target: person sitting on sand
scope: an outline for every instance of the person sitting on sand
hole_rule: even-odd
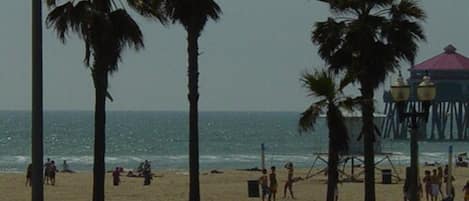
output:
[[[286,193],[288,189],[290,193],[290,194],[293,200],[294,198],[295,200],[294,195],[292,190],[292,186],[294,182],[293,177],[293,173],[294,169],[293,168],[293,163],[291,162],[287,162],[284,167],[287,169],[288,173],[287,177],[287,181],[285,182],[284,189],[284,193],[283,198],[286,198]]]
[[[271,193],[270,192],[268,185],[268,178],[266,174],[267,174],[267,170],[265,169],[263,169],[262,172],[263,175],[259,178],[259,183],[261,187],[262,193],[262,201],[266,200],[265,199],[265,196]]]
[[[277,167],[273,166],[271,168],[271,173],[269,175],[270,184],[269,187],[270,193],[268,197],[268,200],[271,201],[271,198],[273,198],[273,201],[277,200],[276,199],[276,195],[278,183],[277,182],[275,170],[276,168]]]
[[[118,186],[120,182],[120,172],[118,167],[116,167],[114,171],[112,173],[113,180],[113,184],[114,186]]]
[[[27,168],[26,179],[25,186],[31,186],[31,182],[32,168],[32,164],[30,163]]]
[[[468,180],[463,188],[464,194],[464,201],[469,201],[469,180]]]

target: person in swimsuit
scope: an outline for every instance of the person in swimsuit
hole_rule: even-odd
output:
[[[268,200],[271,201],[271,198],[273,198],[273,201],[277,200],[276,199],[276,195],[278,183],[277,182],[275,170],[276,169],[275,166],[272,166],[271,169],[271,174],[269,176],[270,183],[269,190],[270,188],[270,193],[268,197]]]
[[[261,187],[262,191],[262,201],[266,200],[265,199],[265,196],[270,194],[270,190],[268,184],[267,170],[265,169],[263,169],[262,172],[263,175],[259,178],[259,183]]]
[[[291,162],[289,162],[285,164],[285,167],[287,170],[288,171],[287,180],[284,187],[284,193],[283,198],[286,198],[286,194],[287,190],[288,189],[292,198],[295,199],[294,196],[292,189],[292,186],[294,182],[293,175],[293,171],[294,171],[293,167],[293,163]]]

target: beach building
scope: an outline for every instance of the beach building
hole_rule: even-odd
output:
[[[407,105],[407,111],[414,106],[421,107],[420,103],[416,100],[416,87],[421,81],[423,76],[428,74],[436,86],[437,93],[430,109],[429,118],[427,124],[420,122],[421,140],[465,140],[469,141],[469,134],[468,130],[469,124],[469,58],[458,53],[456,48],[452,45],[448,45],[441,54],[435,56],[413,66],[409,69],[410,75],[407,81],[411,88],[411,93],[409,101]],[[385,104],[385,111],[386,117],[381,126],[382,131],[385,138],[398,139],[408,139],[408,120],[399,123],[398,114],[389,91],[385,91],[383,97]]]

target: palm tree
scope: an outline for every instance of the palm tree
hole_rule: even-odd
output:
[[[189,91],[188,95],[189,105],[189,173],[190,180],[189,197],[189,201],[200,201],[199,173],[198,120],[198,98],[199,100],[198,83],[199,76],[198,67],[198,40],[208,20],[209,19],[218,20],[222,10],[214,0],[128,0],[135,3],[130,5],[137,9],[143,16],[151,16],[160,19],[161,15],[153,15],[159,13],[159,11],[164,10],[165,14],[173,23],[177,22],[184,26],[187,33],[188,71],[188,87]]]
[[[317,119],[324,109],[327,115],[326,114],[327,125],[329,129],[329,134],[328,169],[327,201],[335,201],[335,191],[337,190],[338,176],[338,170],[339,154],[344,153],[348,150],[348,132],[344,122],[344,118],[340,109],[344,109],[351,110],[353,106],[359,99],[347,97],[342,93],[343,88],[348,85],[350,79],[343,78],[338,86],[336,83],[336,76],[330,72],[324,71],[316,71],[313,73],[304,73],[301,80],[304,87],[308,89],[310,93],[309,95],[320,99],[308,107],[306,111],[303,112],[299,121],[299,132],[306,132],[314,130],[314,125]]]
[[[117,71],[122,51],[126,46],[135,48],[137,50],[143,47],[143,37],[139,27],[123,8],[116,8],[116,4],[110,0],[93,0],[69,1],[60,5],[56,4],[55,0],[48,0],[47,4],[51,10],[46,19],[48,28],[54,28],[60,40],[65,43],[69,30],[74,32],[85,42],[85,52],[84,63],[90,68],[95,89],[95,112],[94,116],[95,120],[94,137],[95,137],[94,148],[93,187],[93,201],[104,201],[105,157],[105,115],[106,97],[113,101],[107,90],[108,86],[108,78],[109,74]],[[90,58],[94,59],[90,66]]]
[[[319,0],[328,3],[335,17],[330,17],[325,21],[316,23],[312,35],[312,41],[319,46],[318,54],[324,59],[331,69],[338,71],[345,70],[356,76],[356,81],[360,84],[363,101],[361,102],[364,142],[365,172],[365,201],[375,201],[374,172],[374,152],[373,148],[374,136],[373,116],[374,110],[374,91],[385,79],[387,75],[398,67],[401,60],[413,62],[418,48],[418,42],[426,39],[420,24],[425,18],[425,13],[414,0],[365,0],[361,1],[341,0]]]

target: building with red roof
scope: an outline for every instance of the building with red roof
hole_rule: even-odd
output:
[[[452,45],[448,45],[441,54],[435,56],[413,66],[409,69],[410,73],[410,77],[407,81],[411,87],[411,96],[408,103],[409,109],[412,104],[419,107],[420,103],[416,98],[416,87],[422,80],[423,76],[429,75],[436,86],[436,96],[432,103],[432,105],[427,126],[422,126],[420,130],[422,139],[437,140],[469,140],[469,58],[463,55],[458,53],[456,48]],[[386,119],[382,126],[382,132],[386,137],[391,138],[405,139],[409,136],[406,128],[408,122],[400,122],[395,106],[390,95],[389,91],[385,91],[384,95]]]

